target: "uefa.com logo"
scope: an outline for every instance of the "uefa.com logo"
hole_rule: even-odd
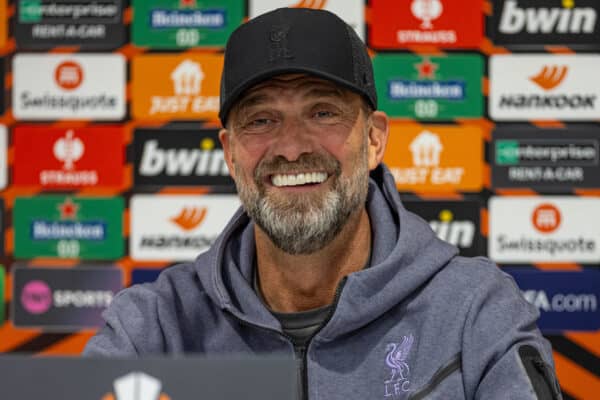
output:
[[[590,224],[589,221],[600,220],[600,198],[582,198],[565,196],[521,197],[504,196],[491,198],[489,204],[490,221],[489,226],[489,256],[498,263],[544,262],[548,263],[565,262],[594,263],[600,262],[600,227],[596,224]]]
[[[495,55],[490,58],[490,107],[489,112],[492,119],[501,121],[554,120],[582,121],[599,119],[600,111],[600,81],[594,78],[600,68],[600,56],[586,54],[566,55],[516,54],[514,55]]]

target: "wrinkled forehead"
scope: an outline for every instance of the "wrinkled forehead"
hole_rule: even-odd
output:
[[[359,98],[360,96],[347,89],[342,86],[331,81],[314,76],[305,74],[286,74],[276,76],[261,82],[251,87],[243,93],[234,105],[232,109],[233,113],[243,108],[271,101],[284,101],[286,97],[291,95],[298,96],[305,98],[325,98],[338,99],[345,102],[351,102],[353,97]]]

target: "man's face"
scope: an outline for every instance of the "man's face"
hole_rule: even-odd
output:
[[[242,204],[248,213],[278,247],[289,254],[310,254],[324,247],[337,235],[351,215],[363,207],[367,196],[369,170],[378,165],[369,149],[370,120],[365,115],[360,96],[322,79],[301,75],[283,75],[255,86],[240,100],[230,114],[227,131],[222,131],[220,135],[230,170],[234,178]]]

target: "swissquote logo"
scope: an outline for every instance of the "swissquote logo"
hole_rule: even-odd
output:
[[[598,3],[593,0],[551,0],[543,2],[528,0],[501,0],[493,2],[494,12],[493,22],[496,32],[492,34],[495,42],[511,46],[528,45],[559,44],[577,46],[593,45],[595,38],[597,47],[598,31]]]
[[[79,119],[120,120],[125,114],[125,58],[119,54],[79,54],[75,55],[55,54],[18,54],[13,59],[14,82],[13,91],[13,111],[17,119],[42,120],[50,120],[62,118]]]
[[[162,391],[162,382],[158,379],[141,371],[135,371],[116,379],[113,383],[113,392],[103,396],[101,400],[169,400],[172,398]]]
[[[552,204],[548,203],[548,204],[545,203],[540,205],[535,208],[532,214],[532,222],[534,227],[540,232],[545,234],[554,232],[560,225],[562,217],[560,211],[557,207]]]
[[[133,112],[136,117],[154,119],[177,118],[187,119],[214,116],[218,113],[219,105],[218,89],[222,64],[222,56],[210,54],[192,55],[187,57],[178,55],[144,55],[134,59],[133,64]]]
[[[490,115],[496,120],[523,120],[538,119],[585,120],[597,118],[600,112],[598,101],[600,94],[600,84],[592,78],[600,65],[600,57],[596,55],[522,55],[502,55],[492,56],[490,62]]]
[[[60,64],[56,67],[54,77],[57,84],[59,86],[65,90],[71,90],[75,89],[80,86],[83,80],[83,70],[79,64],[75,62],[71,61],[65,61]]]
[[[66,129],[34,125],[20,125],[15,128],[14,137],[15,160],[13,171],[13,182],[18,185],[41,185],[47,188],[73,188],[97,186],[116,186],[121,184],[123,175],[122,167],[124,161],[122,128],[114,126],[95,126]]]
[[[600,217],[600,200],[593,198],[574,198],[566,196],[547,196],[542,198],[538,197],[492,197],[489,204],[490,218],[489,255],[496,261],[502,263],[537,262],[580,262],[584,263],[600,261],[600,227],[588,222]]]
[[[207,249],[215,240],[239,206],[239,201],[236,195],[178,195],[168,196],[134,195],[131,201],[131,213],[132,225],[130,239],[131,254],[134,259],[145,260],[192,260],[201,252]]]
[[[135,186],[178,185],[188,185],[192,186],[205,185],[222,185],[229,186],[233,185],[219,140],[217,130],[200,130],[168,129],[142,129],[134,131],[134,159],[135,171],[134,182]]]

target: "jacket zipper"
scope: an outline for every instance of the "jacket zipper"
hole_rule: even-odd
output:
[[[299,382],[302,386],[303,399],[298,400],[308,400],[308,384],[307,361],[308,348],[312,340],[318,333],[320,329],[310,337],[303,346],[299,347],[300,351],[300,356],[302,363],[302,382]],[[291,337],[280,331],[266,327],[253,324],[246,321],[240,318],[230,311],[229,312],[230,315],[241,324],[249,327],[261,329],[275,333],[284,338],[293,345],[293,341]],[[331,310],[321,327],[325,326],[333,316],[339,300],[343,288],[348,277],[344,277],[340,282],[335,292]]]
[[[307,356],[309,347],[312,340],[319,332],[331,319],[337,307],[342,290],[346,283],[347,277],[343,277],[336,289],[333,300],[331,309],[328,316],[323,322],[320,328],[310,337],[308,339],[303,347],[301,352],[303,365],[302,371],[303,371],[302,381],[303,391],[302,389],[303,396],[303,400],[309,400],[308,391],[308,373],[307,369],[308,367],[308,363]]]
[[[423,399],[433,391],[440,383],[454,372],[461,369],[461,357],[460,353],[454,357],[450,363],[435,372],[435,373],[426,386],[417,392],[412,393],[408,398],[410,400],[419,400]]]

